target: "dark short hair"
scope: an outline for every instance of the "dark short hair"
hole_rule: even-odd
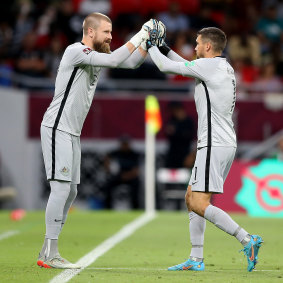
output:
[[[214,27],[208,27],[200,30],[197,34],[198,36],[201,35],[202,42],[203,41],[210,41],[212,45],[213,50],[216,52],[222,52],[224,49],[226,45],[227,41],[226,35],[221,29]]]

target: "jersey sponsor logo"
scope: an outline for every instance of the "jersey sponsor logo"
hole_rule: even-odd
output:
[[[56,222],[61,222],[63,220],[55,219],[53,220]]]
[[[185,66],[187,67],[191,67],[195,66],[195,61],[187,61],[189,62],[185,62]]]
[[[90,48],[86,48],[82,50],[84,51],[83,52],[87,55],[92,52],[92,49]]]
[[[70,169],[69,168],[64,166],[60,171],[62,174],[62,175],[67,176],[69,175]]]

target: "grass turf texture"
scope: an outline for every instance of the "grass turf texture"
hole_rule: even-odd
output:
[[[257,270],[250,273],[246,271],[247,263],[243,253],[238,252],[242,247],[234,238],[214,227],[211,223],[207,223],[204,254],[206,267],[204,272],[183,271],[179,272],[166,271],[167,267],[183,262],[188,256],[190,250],[188,216],[186,212],[160,212],[156,218],[102,256],[78,275],[71,279],[70,282],[111,282],[120,283],[131,282],[135,283],[168,282],[219,282],[283,282],[283,243],[281,237],[283,230],[282,220],[278,219],[249,218],[243,215],[231,215],[238,223],[252,233],[262,235],[264,243],[259,253],[259,262],[257,266]],[[26,217],[18,222],[12,222],[9,218],[9,212],[1,212],[0,213],[0,235],[10,230],[17,230],[21,233],[0,241],[0,282],[49,282],[55,275],[60,274],[61,270],[39,268],[36,264],[37,256],[42,244],[45,231],[43,212],[28,212]],[[78,211],[74,210],[70,215],[61,235],[59,245],[61,255],[71,261],[75,262],[125,225],[139,216],[142,212],[114,212]]]

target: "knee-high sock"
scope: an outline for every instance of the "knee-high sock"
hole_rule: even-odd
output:
[[[75,184],[71,184],[70,189],[71,187],[69,195],[64,207],[63,213],[63,217],[61,225],[61,231],[65,223],[67,218],[68,212],[71,206],[77,195],[77,185]]]
[[[45,237],[44,242],[42,248],[39,254],[38,259],[40,259],[45,256],[46,251],[47,247],[47,240]]]
[[[59,255],[58,246],[58,240],[56,239],[51,239],[45,238],[44,241],[42,248],[39,254],[38,259],[44,260],[55,257],[57,255]]]
[[[190,233],[190,239],[192,247],[191,250],[190,257],[192,260],[201,261],[203,258],[203,254],[204,234],[206,226],[206,220],[202,217],[193,212],[189,212],[190,223],[189,227]]]
[[[63,220],[63,213],[65,205],[70,193],[70,182],[54,181],[50,181],[51,192],[47,203],[45,219],[46,221],[46,238],[51,239],[57,240],[61,230],[61,224]]]
[[[250,237],[247,231],[246,231],[242,228],[225,212],[219,208],[212,205],[210,205],[206,208],[205,212],[204,217],[208,220],[214,224],[219,228],[229,234],[236,237],[238,241],[242,243],[244,245],[249,241]]]

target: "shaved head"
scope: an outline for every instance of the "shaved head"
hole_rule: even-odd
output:
[[[93,14],[89,14],[85,19],[83,23],[83,35],[87,35],[88,33],[88,29],[89,27],[95,29],[97,29],[100,25],[101,21],[103,20],[112,24],[112,23],[111,19],[107,16],[103,14],[99,13],[91,13]]]

